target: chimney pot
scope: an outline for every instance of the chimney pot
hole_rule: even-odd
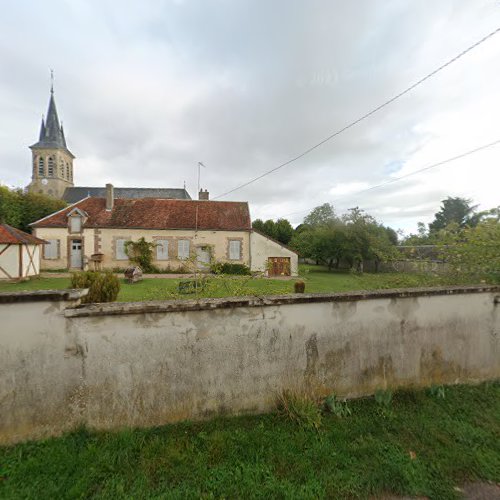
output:
[[[114,203],[114,188],[112,184],[108,183],[107,185],[106,183],[106,210],[110,211],[113,209]]]
[[[199,200],[209,200],[209,194],[208,190],[206,190],[200,189],[199,194]]]

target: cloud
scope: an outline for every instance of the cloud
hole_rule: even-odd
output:
[[[76,154],[75,179],[79,185],[99,185],[107,181],[126,186],[181,186],[186,181],[191,194],[195,196],[198,160],[206,164],[201,183],[216,196],[290,159],[406,87],[499,25],[500,13],[494,1],[387,2],[291,1],[125,1],[118,5],[112,0],[55,0],[49,8],[37,1],[11,2],[4,9],[0,25],[0,56],[5,70],[0,73],[0,179],[12,185],[27,185],[31,174],[29,146],[36,138],[41,113],[45,112],[48,98],[48,67],[56,70],[56,100],[71,150]],[[298,161],[225,198],[250,201],[252,217],[273,218],[290,213],[292,222],[298,224],[313,206],[332,201],[339,212],[358,205],[395,228],[414,229],[418,220],[429,221],[446,195],[471,197],[485,209],[499,203],[499,147],[357,196],[359,190],[405,174],[500,137],[500,124],[495,112],[500,106],[498,91],[500,43],[499,34],[409,94]]]

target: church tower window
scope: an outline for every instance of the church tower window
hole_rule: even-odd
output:
[[[38,174],[39,176],[43,176],[45,175],[45,171],[44,160],[41,156],[38,160]]]
[[[49,177],[53,177],[54,175],[54,159],[53,157],[49,157],[48,160],[48,175]]]
[[[61,159],[59,163],[59,176],[62,178],[64,178],[64,161]]]

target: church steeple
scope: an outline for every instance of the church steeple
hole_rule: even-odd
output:
[[[63,126],[59,121],[54,95],[53,74],[51,70],[51,85],[49,103],[46,118],[42,117],[38,142],[30,146],[32,153],[32,181],[28,187],[28,191],[47,194],[56,197],[62,197],[66,188],[73,185],[73,162],[74,156],[67,147]]]

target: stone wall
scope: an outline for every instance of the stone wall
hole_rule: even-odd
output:
[[[96,304],[78,307],[79,295],[74,292],[36,292],[21,294],[0,294],[1,331],[0,336],[0,442],[4,443],[57,434],[81,424],[100,429],[114,429],[126,426],[151,426],[187,419],[207,418],[213,415],[266,412],[273,409],[277,393],[284,389],[312,388],[320,394],[336,393],[348,397],[367,395],[379,388],[480,381],[500,377],[500,287],[483,286],[396,290],[336,294],[294,295],[259,298],[239,298],[133,303]]]

